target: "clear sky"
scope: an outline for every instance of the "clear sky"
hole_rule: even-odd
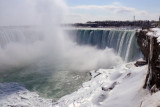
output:
[[[133,16],[135,16],[137,20],[158,20],[158,18],[160,14],[160,0],[65,0],[66,3],[69,9],[70,13],[69,12],[67,19],[66,17],[67,22],[82,22],[98,20],[133,20]]]

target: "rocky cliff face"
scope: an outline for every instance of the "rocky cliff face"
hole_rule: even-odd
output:
[[[148,63],[148,74],[147,74],[145,83],[144,88],[149,88],[151,90],[154,88],[160,89],[160,56],[159,58],[160,54],[160,45],[157,40],[157,37],[156,37],[152,35],[148,35],[147,32],[153,32],[151,31],[143,30],[137,33],[137,39],[138,37],[137,41],[140,48],[144,57],[145,62]]]

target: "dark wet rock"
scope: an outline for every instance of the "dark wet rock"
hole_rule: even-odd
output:
[[[95,78],[100,75],[102,74],[100,73],[99,73],[92,78]]]
[[[111,86],[107,87],[102,87],[102,90],[105,91],[109,91],[113,89],[117,84],[117,82],[113,82],[115,83],[111,84]]]
[[[131,73],[129,73],[122,79],[125,79],[131,76]]]
[[[147,61],[143,60],[145,61],[136,61],[135,65],[136,67],[146,65],[147,63]]]

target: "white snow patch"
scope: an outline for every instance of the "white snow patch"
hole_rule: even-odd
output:
[[[147,33],[147,35],[157,37],[157,40],[160,44],[160,28],[152,28],[150,32]]]
[[[160,107],[160,92],[156,92],[158,93],[154,93],[153,95],[149,95],[145,97],[143,103],[142,101],[142,106],[140,107]]]

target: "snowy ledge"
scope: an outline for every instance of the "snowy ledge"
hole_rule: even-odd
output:
[[[52,102],[52,100],[51,99],[47,99],[41,98],[34,92],[30,92],[27,90],[22,86],[16,83],[0,83],[0,107],[54,107],[95,107],[99,106],[110,107],[155,107],[160,105],[160,92],[155,93],[152,95],[147,91],[149,90],[144,90],[143,87],[145,79],[147,72],[147,66],[137,67],[134,66],[134,63],[128,63],[123,65],[115,67],[114,69],[100,69],[96,71],[91,71],[92,79],[89,81],[84,83],[82,87],[78,90],[70,95],[66,95],[56,102]]]
[[[147,35],[157,37],[157,42],[160,43],[160,28],[152,28],[147,34]]]

